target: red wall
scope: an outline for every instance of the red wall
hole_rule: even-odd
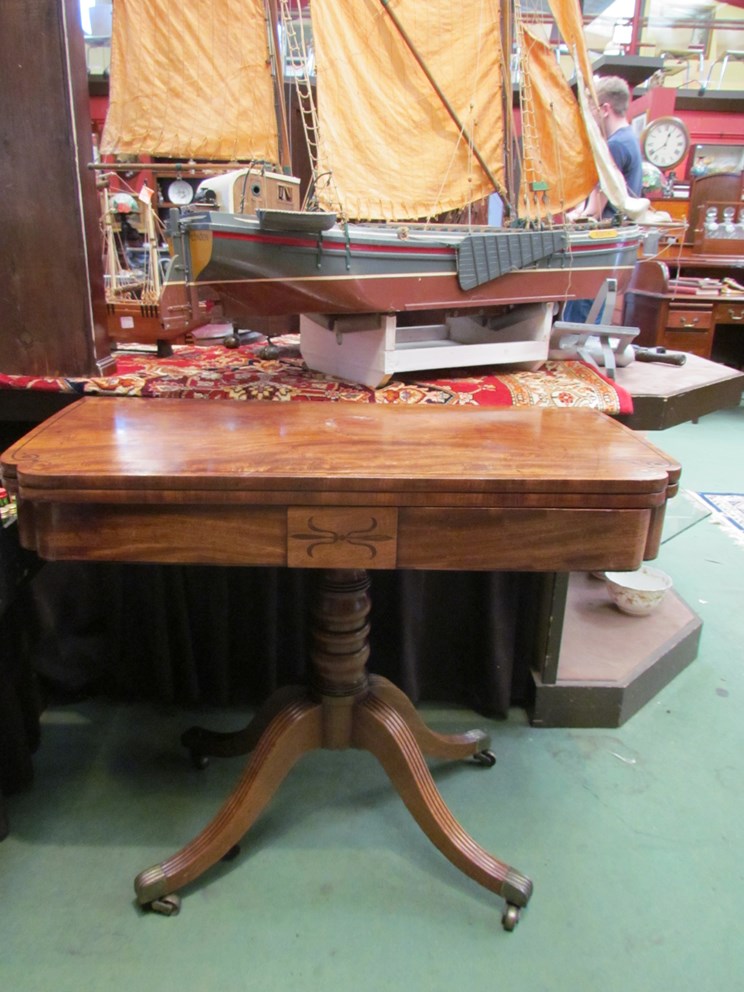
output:
[[[633,101],[629,116],[633,118],[645,112],[649,121],[662,116],[674,115],[683,120],[690,134],[692,150],[698,144],[723,144],[744,145],[744,128],[741,114],[736,113],[711,110],[688,111],[676,108],[677,92],[674,88],[658,87],[650,90],[642,96]],[[680,178],[687,177],[690,155],[675,171]]]

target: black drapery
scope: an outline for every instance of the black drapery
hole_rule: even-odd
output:
[[[147,699],[179,705],[258,705],[279,685],[304,681],[310,642],[310,612],[318,571],[273,568],[56,562],[41,566],[11,616],[13,635],[23,642],[12,654],[12,680],[7,659],[5,679],[22,698],[5,697],[9,712],[2,714],[13,742],[1,759],[5,792],[28,782],[31,753],[38,742],[38,717],[30,672],[45,691],[73,698],[102,693],[112,698]],[[370,670],[391,679],[417,703],[430,700],[464,705],[490,716],[504,716],[512,703],[525,703],[529,676],[529,631],[524,627],[525,601],[534,591],[534,577],[516,573],[480,572],[372,571]]]
[[[33,667],[52,685],[74,693],[103,692],[117,697],[146,698],[179,704],[257,704],[278,686],[304,680],[309,652],[309,621],[318,571],[241,567],[53,563],[45,566],[32,584],[39,632],[33,650]],[[481,572],[372,571],[370,669],[391,679],[417,702],[428,700],[462,703],[488,715],[504,715],[512,700],[521,699],[525,674],[515,662],[515,644],[524,577],[513,573]]]

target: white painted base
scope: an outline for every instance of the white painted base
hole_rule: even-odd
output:
[[[497,364],[535,371],[547,360],[554,307],[553,303],[531,303],[518,306],[507,314],[495,317],[448,316],[443,324],[398,328],[396,314],[376,314],[333,317],[322,315],[300,315],[300,347],[303,358],[310,369],[357,382],[372,388],[380,388],[395,374],[419,370],[457,368]]]

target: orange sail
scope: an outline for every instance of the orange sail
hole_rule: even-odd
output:
[[[498,0],[459,0],[454,5],[417,0],[354,0],[353,4],[330,0],[314,0],[311,7],[318,90],[318,175],[330,175],[333,181],[318,193],[321,205],[355,219],[378,220],[416,219],[460,208],[490,194],[504,182],[504,129],[502,105],[498,95],[503,85]],[[453,44],[453,39],[468,39],[468,44]]]
[[[101,147],[102,154],[148,155],[182,159],[279,161],[278,138],[265,11],[262,0],[242,0],[238,3],[210,0],[174,4],[171,0],[116,0],[113,12],[110,101]]]
[[[522,32],[523,50],[520,62],[523,93],[521,104],[522,144],[521,178],[518,205],[518,216],[531,220],[537,220],[566,211],[584,200],[597,183],[597,172],[585,125],[579,107],[551,48],[525,27]]]
[[[581,108],[584,125],[582,132],[588,139],[592,149],[600,187],[612,204],[633,219],[637,219],[645,215],[649,207],[649,201],[641,197],[633,197],[628,193],[624,177],[615,163],[594,116],[597,101],[591,64],[584,38],[581,12],[577,0],[548,0],[558,28],[574,59],[576,71],[578,100]]]
[[[594,91],[592,67],[585,41],[582,14],[578,0],[548,0],[549,6],[554,18],[559,32],[573,58],[588,89],[592,99],[596,102],[596,95]]]

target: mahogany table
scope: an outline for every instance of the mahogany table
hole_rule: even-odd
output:
[[[454,819],[433,782],[423,754],[449,759],[479,756],[482,763],[492,763],[487,736],[479,731],[444,736],[428,730],[405,695],[388,681],[367,673],[370,596],[368,570],[393,568],[551,572],[634,568],[657,553],[666,501],[676,488],[680,467],[657,449],[608,417],[590,410],[456,408],[297,403],[85,398],[39,425],[2,456],[3,480],[18,494],[20,541],[46,559],[284,566],[322,569],[313,621],[310,686],[280,689],[242,732],[224,735],[193,727],[183,740],[195,755],[252,753],[233,792],[203,831],[172,857],[140,873],[134,883],[139,903],[165,913],[178,911],[177,891],[230,852],[260,814],[293,764],[311,748],[362,748],[375,754],[425,834],[459,869],[505,900],[504,927],[512,930],[531,895],[532,881],[482,849]]]

